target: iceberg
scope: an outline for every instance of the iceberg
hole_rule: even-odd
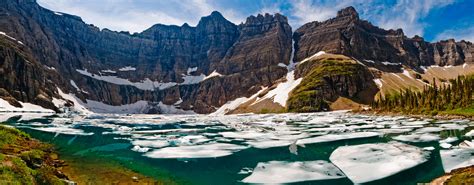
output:
[[[350,146],[342,146],[333,151],[330,157],[330,161],[343,171],[346,176],[354,183],[364,183],[384,178],[395,174],[404,170],[409,169],[427,161],[430,153],[429,151],[423,150],[417,147],[398,142],[390,142],[388,143],[365,144]]]
[[[345,177],[343,173],[336,167],[332,164],[326,161],[320,160],[316,161],[303,161],[295,162],[277,161],[261,162],[257,164],[251,175],[243,179],[242,182],[247,183],[268,183],[272,184],[281,183],[290,183],[308,181],[323,180],[343,178]]]

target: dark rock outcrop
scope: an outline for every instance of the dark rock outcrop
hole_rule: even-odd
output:
[[[180,101],[179,107],[188,110],[193,110],[199,113],[209,113],[229,101],[240,97],[252,95],[263,86],[269,87],[287,74],[287,68],[280,64],[289,64],[293,38],[295,42],[295,61],[299,61],[321,50],[356,58],[367,65],[386,70],[400,70],[401,64],[415,68],[432,64],[445,65],[457,65],[466,62],[474,62],[472,43],[463,41],[457,42],[450,40],[433,43],[425,42],[422,37],[407,38],[401,30],[383,30],[359,18],[358,13],[351,7],[339,11],[335,18],[322,22],[312,22],[304,25],[293,34],[286,17],[280,14],[251,16],[242,24],[236,25],[228,21],[218,12],[212,12],[209,16],[203,17],[195,27],[185,24],[181,26],[173,26],[157,24],[141,33],[116,32],[86,24],[77,16],[54,12],[41,7],[33,0],[2,0],[0,4],[0,30],[22,42],[10,42],[7,37],[1,35],[0,57],[2,64],[0,71],[4,78],[0,79],[0,95],[12,104],[19,105],[17,101],[37,103],[46,108],[57,110],[50,101],[54,97],[58,97],[57,86],[67,93],[72,92],[82,100],[91,99],[113,105],[129,104],[142,100],[149,101],[155,104],[161,102],[170,105]],[[163,89],[145,90],[129,85],[119,85],[95,79],[96,75],[101,76],[113,76],[134,82],[151,81],[158,83],[175,83],[179,85]],[[180,84],[184,82],[183,76],[209,75],[214,72],[221,74],[197,83]],[[342,87],[347,83],[356,83],[349,80],[339,79],[336,84]],[[95,76],[87,77],[76,70],[87,70]],[[129,65],[133,70],[119,70]],[[396,63],[398,65],[387,65],[385,61]],[[374,60],[374,64],[363,60]]]
[[[254,93],[258,86],[266,86],[286,74],[286,68],[278,67],[278,63],[288,63],[291,50],[291,29],[285,16],[279,15],[259,15],[248,19],[246,23],[238,26],[228,21],[219,12],[213,12],[208,16],[202,18],[195,28],[186,24],[179,26],[155,25],[141,33],[116,32],[105,29],[101,30],[93,25],[87,25],[79,17],[62,13],[58,13],[42,8],[33,0],[8,0],[0,2],[0,30],[22,41],[31,52],[31,59],[49,68],[54,68],[59,75],[51,81],[67,92],[72,91],[80,98],[95,100],[114,105],[127,104],[142,100],[172,104],[182,99],[182,108],[191,109],[201,113],[210,112],[230,100]],[[157,82],[168,82],[183,83],[183,75],[208,75],[215,70],[225,76],[210,79],[200,84],[181,85],[161,90],[149,91],[126,85],[118,85],[97,80],[78,73],[76,69],[85,70],[95,75],[107,75],[138,82],[148,79]],[[119,71],[126,66],[134,67],[135,71]],[[56,93],[56,85],[49,85],[47,90]],[[69,83],[72,79],[79,87],[79,91]],[[31,101],[37,97],[30,95],[26,101]],[[43,95],[36,100],[44,100]],[[196,69],[188,74],[190,68]],[[106,71],[116,71],[111,73]]]
[[[329,53],[341,54],[354,57],[361,61],[370,60],[377,62],[379,66],[384,62],[402,64],[416,68],[420,66],[439,65],[458,65],[466,62],[470,63],[474,62],[472,57],[474,52],[472,43],[464,41],[456,42],[453,40],[442,41],[434,43],[425,42],[423,38],[417,36],[410,38],[406,37],[401,29],[395,30],[386,30],[379,28],[364,20],[359,19],[358,14],[352,6],[339,11],[336,17],[323,22],[314,22],[308,23],[296,30],[294,35],[297,51],[295,59],[299,61],[319,51],[325,51]]]

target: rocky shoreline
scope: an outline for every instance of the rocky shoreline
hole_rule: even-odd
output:
[[[27,134],[14,128],[1,125],[0,128],[0,166],[1,170],[0,177],[0,184],[20,183],[21,184],[75,184],[61,170],[62,167],[66,165],[64,161],[59,159],[58,155],[54,151],[53,146],[41,142],[32,138]]]
[[[31,137],[26,133],[14,128],[3,125],[0,125],[0,184],[48,184],[53,185],[70,184],[89,184],[93,183],[106,184],[175,184],[170,181],[160,182],[132,171],[123,167],[106,163],[88,163],[77,161],[60,159],[53,146],[49,144],[43,143]]]
[[[457,115],[449,114],[427,115],[429,114],[409,114],[397,112],[384,112],[369,110],[352,110],[352,113],[359,114],[369,115],[386,116],[405,116],[415,118],[425,118],[441,120],[463,119],[468,119],[472,121],[474,121],[474,117],[470,116]]]

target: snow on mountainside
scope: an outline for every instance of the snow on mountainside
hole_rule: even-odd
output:
[[[60,87],[65,92],[87,102],[97,102],[95,107],[113,110],[153,111],[158,108],[165,112],[169,106],[198,113],[224,112],[229,113],[260,112],[284,112],[288,106],[292,91],[303,83],[310,86],[300,73],[305,73],[318,66],[306,66],[322,56],[330,53],[345,56],[372,70],[374,78],[369,80],[381,89],[382,94],[396,89],[413,86],[418,88],[435,76],[442,80],[452,78],[450,74],[466,74],[471,71],[474,49],[471,42],[449,40],[432,43],[426,42],[420,37],[407,38],[401,30],[383,30],[361,19],[353,6],[340,10],[335,17],[325,21],[308,23],[295,30],[291,28],[287,18],[280,14],[250,16],[239,26],[225,19],[218,11],[202,18],[196,26],[169,26],[157,24],[142,32],[133,35],[125,32],[116,32],[88,25],[77,16],[51,11],[40,7],[36,2],[12,1],[0,1],[0,35],[0,56],[5,58],[5,65],[0,66],[0,75],[8,77],[0,80],[0,98],[18,107],[23,103],[37,104],[45,108],[58,111],[52,101],[61,97],[56,87]],[[322,81],[325,85],[311,87],[322,89],[319,94],[311,89],[299,89],[316,99],[334,102],[332,94],[346,96],[360,90],[357,85],[365,86],[368,82],[357,81],[343,75]],[[301,102],[293,105],[302,106],[316,102]],[[454,67],[429,67],[427,71],[422,70],[433,65]],[[106,105],[121,105],[126,107],[110,107]],[[374,98],[367,94],[362,94],[367,99]],[[145,109],[145,104],[156,108]],[[421,73],[422,80],[414,73]],[[295,61],[299,61],[300,68]],[[167,112],[180,112],[171,110]]]

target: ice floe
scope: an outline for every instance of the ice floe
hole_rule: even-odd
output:
[[[404,170],[409,169],[427,161],[429,156],[429,151],[424,151],[417,147],[398,142],[390,142],[388,143],[366,144],[347,146],[342,146],[334,150],[330,157],[330,161],[343,171],[346,176],[354,183],[364,183],[384,178],[395,174]]]
[[[258,183],[271,184],[290,183],[306,181],[310,181],[323,180],[345,178],[344,174],[336,167],[332,164],[326,161],[320,160],[316,161],[300,161],[296,162],[278,161],[261,162],[257,164],[253,171],[251,175],[243,179],[242,182],[247,183]]]
[[[320,143],[336,141],[343,140],[354,139],[363,138],[376,137],[381,135],[380,133],[374,132],[354,132],[352,133],[330,134],[315,137],[311,138],[307,138],[299,140],[295,143],[298,145],[303,145],[307,144]]]
[[[445,172],[449,172],[454,169],[465,167],[469,166],[474,165],[474,148],[454,148],[456,149],[446,150],[440,150],[440,154],[442,161],[443,167],[445,171]]]
[[[208,144],[188,146],[168,147],[165,148],[157,149],[150,152],[144,154],[144,156],[152,158],[213,158],[227,156],[239,151],[247,148],[246,146],[224,143],[212,143]]]
[[[425,133],[426,134],[416,134],[400,135],[392,138],[399,141],[410,142],[428,142],[440,140],[440,137],[437,135]]]

